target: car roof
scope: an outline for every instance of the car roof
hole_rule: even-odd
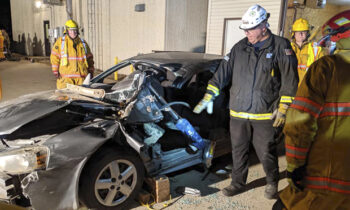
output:
[[[153,62],[156,64],[161,64],[174,63],[185,64],[202,62],[204,61],[219,60],[223,59],[223,56],[219,55],[201,53],[185,52],[176,52],[173,51],[169,52],[160,52],[145,54],[138,55],[130,58],[127,60],[136,61],[134,62],[141,61],[146,61]]]
[[[133,63],[140,62],[145,62],[153,64],[167,69],[167,70],[176,71],[181,68],[189,70],[196,66],[200,64],[208,64],[214,62],[220,62],[223,58],[223,56],[219,55],[201,53],[183,52],[156,52],[158,53],[143,54],[127,59],[128,60]]]
[[[174,73],[174,75],[176,78],[174,86],[180,87],[187,81],[191,79],[193,75],[197,74],[204,71],[210,71],[214,73],[224,56],[218,55],[201,53],[185,52],[155,52],[157,53],[144,54],[140,55],[127,59],[132,63],[143,62],[152,64],[165,69]]]

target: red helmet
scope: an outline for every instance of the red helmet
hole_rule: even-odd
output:
[[[331,40],[331,41],[336,42],[341,39],[350,37],[350,10],[346,10],[338,14],[333,17],[322,26],[322,32],[323,36],[325,36],[329,35]]]

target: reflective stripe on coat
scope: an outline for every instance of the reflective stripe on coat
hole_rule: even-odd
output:
[[[350,152],[350,79],[350,61],[346,61],[341,55],[335,55],[331,56],[325,56],[311,65],[302,82],[298,90],[295,98],[287,113],[286,123],[284,128],[286,153],[287,164],[287,168],[294,169],[306,165],[306,175],[301,183],[304,187],[304,191],[297,191],[290,186],[284,189],[280,195],[280,197],[287,209],[349,209],[350,205],[350,166],[349,162]]]
[[[207,91],[217,96],[226,85],[231,85],[230,92],[229,106],[231,117],[258,120],[269,120],[272,115],[273,111],[277,109],[280,103],[287,104],[291,103],[297,89],[298,80],[297,71],[297,60],[294,54],[289,41],[276,35],[271,34],[265,41],[264,45],[256,51],[253,45],[251,45],[246,37],[234,45],[229,54],[225,56],[214,75],[208,83]]]
[[[4,51],[4,44],[5,38],[2,33],[0,29],[0,59],[1,59],[5,58]]]
[[[78,78],[82,78],[82,81],[89,73],[93,74],[94,67],[94,63],[92,54],[89,47],[86,42],[82,39],[78,38],[74,41],[66,35],[64,37],[60,37],[56,42],[52,49],[50,58],[51,62],[52,70],[55,75],[62,78],[72,78],[70,79]],[[79,79],[73,83],[81,84]],[[57,87],[62,87],[66,85],[57,85]],[[74,42],[76,43],[76,47],[74,49]],[[69,82],[70,80],[64,80]],[[61,84],[63,81],[58,83]]]
[[[292,42],[291,44],[294,51],[297,57],[298,61],[298,70],[299,82],[298,86],[300,86],[300,84],[303,79],[305,74],[312,63],[323,56],[324,56],[324,51],[322,47],[318,46],[317,46],[315,42],[305,42],[300,49],[298,46],[295,42]]]

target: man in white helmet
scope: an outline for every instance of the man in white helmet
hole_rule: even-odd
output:
[[[269,28],[268,19],[269,15],[264,8],[259,5],[254,5],[243,15],[240,29],[244,30],[246,37],[233,46],[229,54],[225,56],[219,67],[211,80],[209,81],[206,94],[193,111],[199,113],[206,108],[209,103],[212,102],[224,87],[231,84],[229,105],[231,118],[230,123],[230,128],[233,162],[232,177],[232,181],[230,185],[222,190],[224,195],[228,196],[232,196],[245,191],[246,182],[248,171],[248,156],[250,143],[252,143],[259,159],[261,162],[265,171],[267,184],[265,190],[265,197],[269,199],[277,198],[277,186],[279,178],[277,155],[276,148],[278,143],[275,137],[277,133],[284,124],[286,111],[297,89],[298,83],[297,60],[288,40],[272,34]]]

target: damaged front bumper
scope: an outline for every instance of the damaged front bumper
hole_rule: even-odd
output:
[[[82,125],[60,134],[51,136],[39,143],[32,145],[8,145],[0,150],[0,201],[25,207],[31,207],[37,210],[56,209],[79,209],[79,203],[78,193],[79,185],[79,178],[83,168],[90,156],[108,140],[112,138],[119,126],[115,121],[105,120],[101,120],[87,125]],[[7,161],[3,164],[2,159]]]
[[[19,148],[15,149],[11,148],[0,153],[0,200],[9,203],[20,203],[24,206],[29,206],[30,203],[23,191],[31,182],[36,182],[39,180],[36,170],[45,170],[47,166],[49,159],[50,153],[48,147],[44,146],[27,146],[29,147]]]

